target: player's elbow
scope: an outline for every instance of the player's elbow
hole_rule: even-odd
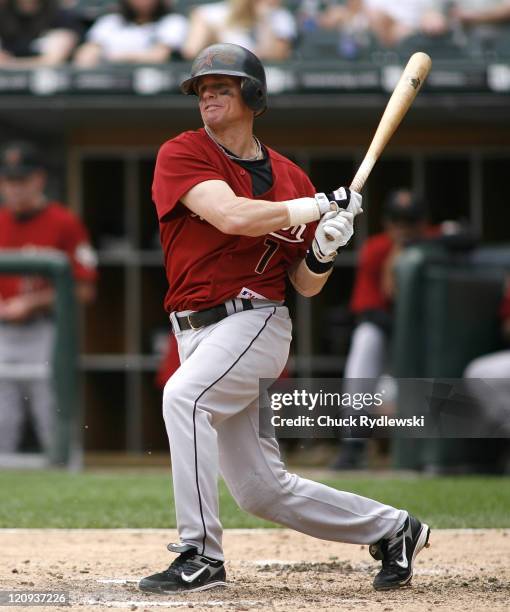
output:
[[[312,275],[309,273],[303,272],[302,266],[297,267],[299,268],[289,271],[289,278],[294,288],[301,296],[309,298],[319,294],[321,291],[326,281],[327,277],[320,277]]]
[[[290,280],[294,288],[301,296],[309,298],[314,296],[320,293],[321,287],[314,286],[301,283],[298,280],[293,274],[289,274]]]
[[[315,287],[295,287],[299,294],[305,297],[309,298],[319,294],[321,290],[321,288]]]

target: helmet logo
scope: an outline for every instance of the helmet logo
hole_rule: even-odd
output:
[[[208,51],[205,57],[201,58],[198,63],[197,61],[196,72],[197,72],[201,70],[206,66],[212,67],[214,58],[214,57],[218,54],[213,51]]]
[[[208,50],[206,55],[198,61],[195,69],[195,73],[200,71],[207,66],[213,68],[213,63],[216,58],[222,63],[226,65],[231,65],[235,64],[237,59],[236,54],[229,51],[219,50]]]

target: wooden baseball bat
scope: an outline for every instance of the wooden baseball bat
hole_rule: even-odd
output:
[[[426,53],[418,52],[411,56],[388,102],[367,152],[350,186],[352,190],[359,192],[361,191],[376,162],[412,104],[431,68],[431,59]]]

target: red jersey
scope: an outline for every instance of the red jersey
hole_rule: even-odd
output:
[[[180,361],[177,343],[174,333],[170,333],[168,338],[168,342],[164,356],[158,367],[155,379],[155,382],[159,389],[163,389],[166,383],[179,367],[180,365]]]
[[[284,300],[286,272],[295,261],[303,258],[313,239],[315,224],[301,225],[258,237],[236,236],[224,234],[184,206],[179,199],[194,186],[208,180],[221,180],[226,182],[237,196],[253,199],[250,173],[226,156],[203,129],[186,132],[165,143],[158,152],[153,185],[153,197],[157,210],[167,278],[169,287],[165,300],[166,311],[199,310],[214,306],[234,297],[261,297],[271,300]],[[255,198],[260,200],[279,201],[314,195],[316,190],[307,176],[300,168],[281,155],[267,147],[272,167],[273,185],[269,191]]]
[[[391,302],[384,294],[381,286],[384,266],[395,244],[387,233],[381,233],[367,239],[361,251],[350,306],[351,310],[357,314],[369,310],[389,310]],[[441,230],[437,227],[432,226],[425,229],[425,236],[430,238],[438,235]]]
[[[18,218],[6,207],[0,208],[0,249],[19,249],[50,248],[57,249],[67,254],[71,262],[75,278],[79,280],[94,281],[96,277],[96,257],[90,245],[87,232],[80,220],[70,211],[60,204],[51,202],[33,216],[26,218]],[[0,298],[5,299],[48,285],[46,281],[34,277],[5,275],[0,277]]]

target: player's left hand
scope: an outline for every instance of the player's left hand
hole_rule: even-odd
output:
[[[19,323],[27,320],[31,313],[30,305],[24,295],[20,295],[1,302],[0,305],[0,320],[13,323]]]
[[[315,234],[312,246],[316,259],[322,263],[325,263],[333,260],[337,253],[338,248],[346,245],[354,233],[353,222],[355,215],[347,210],[341,210],[337,212],[332,211],[325,214],[318,225]]]

